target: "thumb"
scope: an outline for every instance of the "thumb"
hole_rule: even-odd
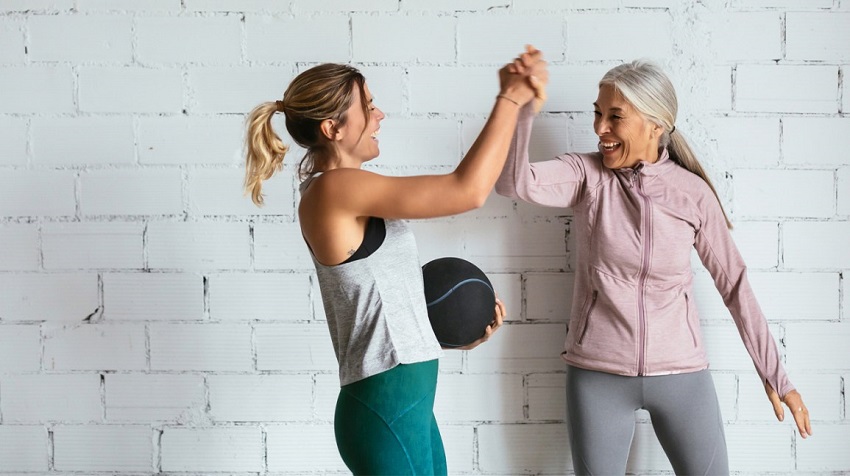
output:
[[[774,412],[776,416],[779,421],[784,421],[784,410],[779,396],[775,390],[767,383],[765,383],[765,390],[771,403],[773,407]]]

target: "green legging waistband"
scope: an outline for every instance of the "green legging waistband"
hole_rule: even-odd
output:
[[[445,454],[439,430],[433,414],[433,409],[437,378],[438,359],[425,362],[399,365],[389,370],[342,387],[337,402],[334,424],[337,445],[343,461],[355,475],[447,475]]]

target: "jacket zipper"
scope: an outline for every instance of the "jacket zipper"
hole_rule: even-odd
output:
[[[651,204],[648,196],[643,193],[642,182],[639,172],[642,165],[637,168],[633,172],[637,187],[636,190],[639,196],[643,199],[644,205],[644,240],[643,255],[638,284],[639,337],[639,343],[638,376],[642,376],[646,374],[645,363],[645,358],[647,333],[646,328],[645,295],[645,283],[648,275],[650,262],[650,255],[652,244],[651,215]]]
[[[586,334],[589,327],[589,319],[594,308],[597,300],[598,291],[594,290],[592,293],[591,301],[589,304],[585,313],[584,324],[581,334],[579,338],[578,343],[580,345],[582,344]]]

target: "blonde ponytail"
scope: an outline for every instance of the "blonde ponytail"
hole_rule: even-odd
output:
[[[259,206],[263,205],[262,182],[272,177],[274,173],[281,169],[284,156],[289,149],[272,128],[271,119],[279,109],[278,102],[265,102],[254,108],[250,113],[246,121],[247,125],[246,144],[246,171],[244,185],[245,193],[250,194],[253,202]]]

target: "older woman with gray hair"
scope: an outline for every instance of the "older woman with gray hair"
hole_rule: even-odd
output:
[[[550,160],[529,163],[528,148],[534,115],[531,106],[523,106],[506,164],[495,188],[499,194],[544,206],[573,208],[574,222],[571,229],[577,236],[577,263],[572,306],[563,358],[567,365],[567,419],[575,474],[624,474],[635,426],[635,410],[648,410],[657,436],[677,474],[729,474],[728,460],[722,420],[699,325],[700,320],[693,297],[691,249],[695,248],[730,312],[780,422],[784,417],[781,401],[790,408],[801,436],[811,435],[810,417],[801,397],[788,378],[775,343],[747,277],[746,266],[730,235],[731,226],[714,188],[681,131],[676,127],[677,99],[672,83],[659,67],[643,60],[615,66],[601,79],[594,107],[594,129],[599,138],[598,150],[591,153],[566,153]]]

